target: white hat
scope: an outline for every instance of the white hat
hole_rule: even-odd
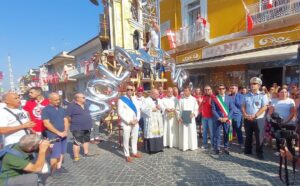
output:
[[[250,80],[250,84],[255,83],[260,84],[258,85],[262,85],[262,80],[260,78],[256,77],[252,77]]]

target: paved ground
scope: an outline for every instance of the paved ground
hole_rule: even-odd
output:
[[[222,154],[218,157],[210,155],[207,151],[201,150],[183,152],[177,149],[167,149],[163,152],[151,155],[143,153],[143,158],[139,159],[135,159],[134,163],[126,163],[122,155],[122,151],[115,140],[109,139],[103,134],[104,141],[97,145],[91,145],[91,152],[99,155],[89,158],[80,160],[80,162],[73,164],[71,157],[71,143],[69,143],[68,153],[64,165],[70,172],[57,177],[49,177],[46,181],[46,185],[75,185],[86,186],[95,185],[99,186],[110,185],[203,185],[283,185],[280,181],[278,175],[278,166],[277,159],[270,150],[266,153],[266,157],[264,161],[257,160],[254,156],[248,156],[235,152],[231,152],[229,156]],[[295,185],[300,185],[299,171],[296,174],[297,179]]]

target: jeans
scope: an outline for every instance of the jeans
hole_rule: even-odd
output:
[[[203,116],[202,121],[202,125],[203,129],[202,133],[203,137],[203,141],[202,142],[204,147],[207,147],[208,145],[207,135],[207,131],[209,128],[210,135],[211,145],[213,145],[214,133],[214,119],[212,118],[204,118]]]
[[[214,141],[213,139],[214,143],[213,144],[214,150],[220,150],[221,140],[221,128],[223,128],[223,133],[224,147],[226,150],[229,146],[229,128],[230,128],[229,124],[225,123],[221,123],[220,121],[216,121],[216,124],[214,136]]]
[[[243,144],[243,140],[242,125],[243,117],[241,116],[233,116],[232,120],[232,124],[233,130],[237,131],[236,132],[239,145],[242,145]]]

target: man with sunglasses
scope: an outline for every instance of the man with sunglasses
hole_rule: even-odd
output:
[[[92,119],[87,105],[86,104],[86,100],[84,94],[80,93],[76,93],[74,97],[74,102],[70,103],[66,110],[67,115],[70,123],[70,131],[71,131],[74,138],[73,145],[74,162],[77,162],[80,158],[79,159],[80,146],[82,146],[83,147],[84,157],[89,157],[89,151],[90,133],[92,126]]]
[[[226,90],[225,86],[223,85],[219,85],[218,90],[218,95],[213,99],[212,106],[212,111],[214,116],[216,120],[216,126],[214,132],[214,138],[213,142],[214,152],[215,154],[219,154],[220,150],[221,138],[221,128],[223,128],[224,153],[228,155],[229,155],[229,133],[231,122],[231,118],[233,113],[232,104],[232,100],[229,96],[225,94]]]
[[[253,133],[255,134],[256,142],[256,154],[258,159],[264,159],[263,152],[263,144],[265,124],[265,113],[267,109],[268,103],[269,102],[267,96],[263,93],[259,91],[259,89],[262,84],[262,83],[261,79],[257,77],[254,77],[250,79],[250,92],[245,95],[244,98],[242,106],[242,111],[244,119],[244,125],[246,134],[245,145],[245,149],[244,153],[247,154],[252,154],[252,143]]]
[[[126,95],[120,97],[118,101],[118,113],[121,121],[121,125],[123,129],[123,145],[124,153],[126,161],[130,163],[133,161],[131,157],[137,158],[141,158],[141,154],[137,152],[138,133],[139,127],[140,111],[137,107],[137,106],[136,102],[132,99],[133,90],[134,90],[133,86],[129,85],[126,88]],[[129,144],[129,140],[131,137],[132,154],[130,157]]]

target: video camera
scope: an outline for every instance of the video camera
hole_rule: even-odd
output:
[[[293,140],[297,140],[298,138],[298,136],[295,130],[296,129],[291,129],[290,125],[282,124],[283,120],[279,115],[279,114],[275,112],[271,114],[271,117],[270,122],[272,127],[273,133],[274,131],[274,136],[279,139]]]
[[[277,140],[279,140],[280,146],[280,150],[281,148],[284,152],[286,148],[286,146],[293,156],[295,156],[295,146],[297,139],[298,141],[298,136],[295,130],[295,127],[290,125],[284,124],[282,124],[283,120],[284,119],[280,117],[278,113],[274,112],[271,115],[270,121],[272,129],[272,133],[273,132],[276,139]],[[279,176],[282,182],[288,185],[294,184],[294,182],[290,182],[289,180],[287,164],[287,159],[285,155],[284,159],[281,155],[279,161]],[[292,161],[294,181],[295,179],[295,161]],[[283,179],[282,174],[282,167],[284,163],[284,171],[285,175]]]

